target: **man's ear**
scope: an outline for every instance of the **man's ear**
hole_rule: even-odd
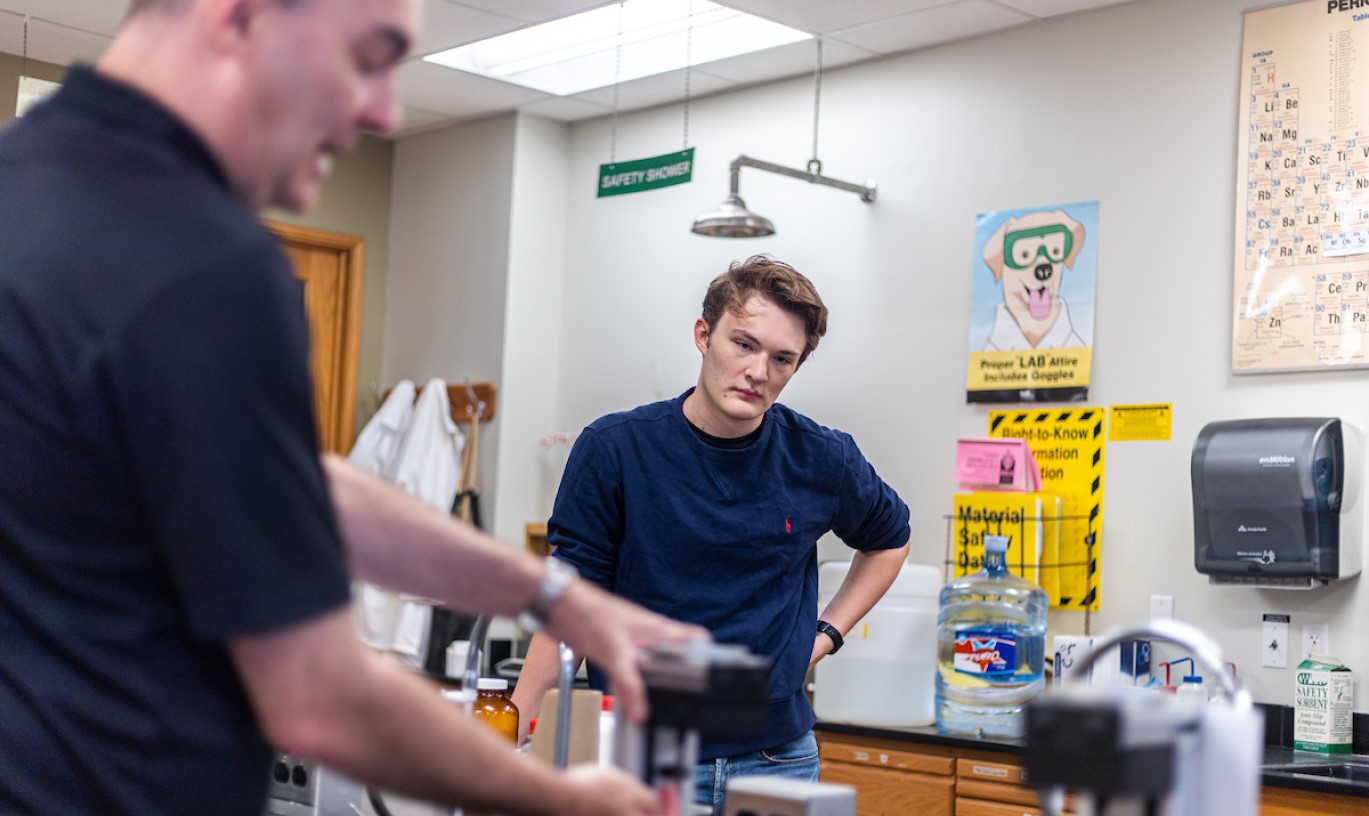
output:
[[[706,352],[708,347],[710,336],[710,330],[705,320],[701,317],[696,320],[694,327],[694,338],[696,347],[701,354]]]
[[[199,0],[196,5],[200,23],[204,28],[208,40],[216,50],[231,52],[239,50],[253,32],[262,15],[272,10],[278,0]]]

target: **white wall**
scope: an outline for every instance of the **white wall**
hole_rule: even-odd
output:
[[[406,377],[421,385],[434,376],[453,382],[502,380],[511,200],[516,116],[510,115],[458,127],[447,128],[398,141],[394,157],[389,277],[386,303],[385,336],[381,374],[385,388]],[[484,525],[489,529],[497,496],[498,436],[487,428],[480,432],[478,484]]]
[[[523,540],[525,522],[546,520],[560,470],[554,466],[560,451],[540,445],[541,438],[557,428],[556,396],[559,388],[558,348],[562,331],[562,308],[567,212],[564,206],[569,165],[569,129],[561,123],[521,114],[517,121],[507,286],[507,317],[504,346],[502,418],[497,422],[501,451],[494,532],[502,538],[516,542]]]
[[[1101,612],[1093,615],[1092,632],[1147,618],[1150,594],[1173,594],[1177,616],[1195,622],[1219,640],[1261,701],[1291,703],[1292,672],[1259,669],[1260,613],[1290,612],[1294,625],[1328,623],[1333,650],[1362,674],[1369,670],[1369,640],[1358,633],[1369,606],[1359,578],[1309,593],[1213,588],[1194,571],[1188,466],[1192,440],[1210,420],[1248,416],[1336,415],[1369,429],[1369,380],[1359,370],[1236,377],[1229,373],[1233,210],[1241,29],[1246,0],[1145,0],[828,73],[823,84],[820,154],[828,176],[879,182],[879,202],[865,206],[855,195],[743,169],[741,195],[781,230],[771,238],[745,242],[703,238],[687,232],[693,217],[716,206],[726,190],[728,162],[740,153],[801,168],[810,156],[813,85],[805,78],[694,101],[689,129],[696,152],[695,182],[653,192],[595,200],[596,165],[607,160],[610,122],[605,118],[570,127],[560,323],[526,329],[555,361],[559,384],[551,428],[540,415],[501,426],[503,444],[526,444],[555,427],[579,428],[603,413],[679,393],[696,380],[698,360],[689,337],[705,284],[732,260],[756,252],[771,252],[813,277],[832,311],[829,335],[783,396],[786,403],[856,437],[866,454],[913,508],[912,561],[940,565],[946,550],[954,438],[985,433],[987,408],[964,403],[975,215],[986,210],[1100,200],[1098,300],[1090,405],[1166,402],[1174,404],[1174,441],[1110,444],[1107,454]],[[618,158],[639,158],[680,148],[681,108],[672,106],[619,117]],[[504,355],[511,389],[534,363],[521,351]],[[1052,633],[1082,633],[1082,614],[1055,614]],[[509,336],[527,324],[520,298],[510,295]],[[395,240],[392,278],[401,273],[404,240]],[[406,219],[398,210],[406,183],[396,179],[396,234]],[[515,220],[513,263],[527,243]],[[841,545],[823,542],[823,557],[844,554]],[[528,314],[544,318],[545,302],[536,298]],[[402,174],[408,153],[403,142],[395,160]],[[472,268],[467,253],[448,265]],[[505,481],[500,491],[534,488]],[[392,308],[386,331],[399,332]],[[533,206],[515,193],[515,207]]]

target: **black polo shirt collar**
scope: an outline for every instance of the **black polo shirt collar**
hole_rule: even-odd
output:
[[[203,171],[225,190],[231,192],[227,175],[205,142],[186,124],[159,102],[133,87],[98,72],[86,65],[78,65],[69,69],[64,78],[62,88],[53,100],[76,113],[96,119],[107,125],[159,142],[194,166]]]

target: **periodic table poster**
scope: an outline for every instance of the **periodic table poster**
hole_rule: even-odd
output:
[[[1369,156],[1369,5],[1358,0],[1311,0],[1245,14],[1243,37],[1235,229],[1232,370],[1237,373],[1369,366]]]

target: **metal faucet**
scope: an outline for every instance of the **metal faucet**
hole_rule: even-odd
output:
[[[476,618],[469,636],[469,647],[462,685],[463,689],[475,690],[478,686],[481,654],[490,622],[490,616],[481,615]]]
[[[558,642],[558,690],[557,723],[554,746],[554,767],[565,768],[568,764],[571,704],[573,678],[576,667],[575,657],[572,649],[563,642]]]

